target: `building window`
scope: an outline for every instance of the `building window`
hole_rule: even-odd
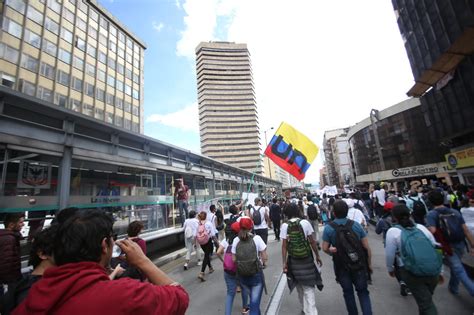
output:
[[[100,51],[99,52],[99,61],[105,64],[106,64],[107,60],[107,58],[106,54]]]
[[[131,103],[126,101],[124,103],[124,108],[125,112],[126,112],[130,113],[131,111]]]
[[[9,88],[13,88],[16,81],[15,77],[12,76],[4,73],[2,73],[0,77],[1,77],[1,85]]]
[[[111,25],[110,25],[109,29],[110,33],[112,36],[117,37],[117,28],[115,26]]]
[[[53,102],[53,95],[52,91],[48,89],[41,86],[38,86],[37,97],[41,99],[49,102]]]
[[[57,93],[56,92],[55,99],[55,104],[60,106],[61,107],[66,108],[67,104],[67,96]]]
[[[138,83],[139,83],[139,75],[134,73],[133,74],[133,82]]]
[[[97,12],[91,8],[89,11],[89,14],[90,18],[96,22],[100,21],[99,20],[99,16]]]
[[[105,71],[103,71],[99,69],[97,70],[98,76],[98,80],[103,81],[101,82],[105,82],[106,78],[106,76]]]
[[[26,6],[25,1],[23,0],[6,0],[6,5],[12,8],[22,14],[24,14]]]
[[[139,94],[138,90],[134,89],[133,88],[132,96],[133,98],[138,100],[139,98]]]
[[[96,108],[95,111],[95,118],[100,120],[104,120],[104,110],[99,108]]]
[[[55,57],[56,57],[57,50],[57,46],[53,43],[47,40],[48,39],[43,39],[43,50],[47,53]]]
[[[9,46],[2,43],[0,43],[0,58],[1,58],[12,63],[18,64],[19,51]]]
[[[37,34],[28,29],[25,30],[24,38],[27,43],[34,47],[39,48],[41,47],[41,39],[40,35]]]
[[[79,17],[77,17],[76,20],[76,24],[78,28],[85,32],[86,32],[87,28],[87,25],[85,21]]]
[[[48,78],[53,80],[54,78],[54,67],[44,62],[41,62],[40,67],[40,74]]]
[[[107,35],[103,35],[101,32],[99,35],[99,43],[105,47],[106,49],[107,47],[107,42],[108,44]]]
[[[72,88],[80,92],[82,92],[83,88],[83,80],[80,79],[76,77],[73,77],[73,81]]]
[[[115,125],[121,127],[122,127],[123,123],[123,118],[117,115],[115,115]]]
[[[105,91],[101,89],[97,88],[96,91],[96,98],[101,101],[105,101]]]
[[[117,72],[123,75],[124,73],[124,69],[125,69],[123,64],[120,64],[118,61],[117,64]]]
[[[136,68],[140,68],[140,63],[138,59],[134,58],[133,61],[133,66]]]
[[[132,70],[127,68],[126,67],[125,76],[127,79],[132,79]]]
[[[27,16],[28,18],[37,23],[41,25],[43,25],[43,14],[39,11],[34,8],[35,7],[29,6],[28,5]]]
[[[83,59],[79,57],[74,55],[73,58],[73,66],[78,69],[82,70],[84,66],[84,61]]]
[[[125,118],[124,121],[124,128],[130,130],[131,128],[131,120]]]
[[[119,56],[124,59],[125,59],[125,50],[119,47],[117,51],[118,56]]]
[[[139,114],[139,107],[137,106],[133,106],[132,109],[133,109],[132,114],[138,116]]]
[[[116,61],[113,59],[109,57],[108,60],[108,65],[111,69],[115,70],[116,68]]]
[[[122,99],[117,97],[115,101],[116,107],[116,108],[121,109],[123,109],[123,101]]]
[[[108,24],[109,24],[105,17],[101,16],[100,17],[100,26],[104,28],[107,32],[108,28]]]
[[[82,108],[81,103],[80,101],[75,99],[71,99],[70,101],[71,105],[71,109],[74,111],[78,112],[82,112]]]
[[[84,114],[88,116],[93,116],[94,114],[94,109],[92,105],[88,104],[84,104],[83,110],[83,114]]]
[[[134,122],[132,122],[132,130],[133,132],[137,132],[138,134],[139,130],[139,124]]]
[[[107,123],[113,124],[113,117],[114,115],[112,113],[106,112],[105,118]]]
[[[31,96],[35,96],[36,90],[36,88],[34,84],[28,81],[24,80],[20,80],[21,84],[21,92]]]
[[[82,1],[78,1],[77,4],[77,6],[79,9],[80,10],[87,15],[88,11],[88,6]]]
[[[121,91],[122,93],[124,90],[124,85],[123,81],[117,80],[116,82],[116,86],[117,90]]]
[[[6,17],[3,18],[3,23],[2,28],[8,33],[16,37],[21,38],[22,30],[22,26],[19,24],[11,20]]]
[[[115,85],[115,78],[109,75],[107,77],[107,84],[110,86],[114,87]]]
[[[84,40],[78,37],[76,37],[76,47],[81,50],[84,51],[86,51],[86,44]]]
[[[126,40],[126,46],[131,49],[133,49],[133,43],[131,39],[127,37]]]
[[[109,50],[113,51],[111,52],[116,52],[117,48],[117,46],[114,42],[110,40],[109,43]]]
[[[75,17],[74,13],[65,7],[63,10],[63,15],[66,20],[73,24],[74,24],[74,21]]]
[[[69,74],[63,71],[59,70],[57,72],[57,82],[63,85],[68,86],[69,86],[70,82],[70,74]]]
[[[92,76],[95,77],[95,66],[92,65],[88,63],[86,63],[86,72],[87,74]]]
[[[59,48],[58,58],[62,61],[67,64],[71,64],[71,53],[61,48]]]
[[[110,105],[114,105],[114,96],[112,94],[108,93],[106,95],[106,103]]]
[[[132,55],[128,53],[126,53],[126,58],[125,58],[127,62],[131,64],[132,62]]]
[[[120,42],[125,43],[125,37],[124,33],[120,32],[118,34],[118,38]]]
[[[71,32],[64,28],[62,28],[61,31],[61,38],[68,42],[68,43],[72,43],[73,37],[73,36],[72,32]]]
[[[97,39],[97,28],[96,30],[93,26],[89,25],[88,30],[88,34],[91,38],[96,39]]]
[[[22,54],[21,66],[33,72],[38,73],[39,63],[38,59],[26,54]]]
[[[59,3],[55,0],[48,0],[48,7],[51,9],[55,12],[59,14],[61,9],[61,4]]]
[[[47,17],[45,20],[45,28],[51,32],[57,35],[59,34],[59,24],[58,24],[51,19]]]
[[[132,92],[131,86],[130,86],[126,84],[125,85],[125,93],[130,96],[131,96]]]
[[[86,83],[85,86],[85,91],[86,95],[91,96],[89,97],[94,97],[94,85],[90,83]]]
[[[87,55],[88,53],[91,57],[96,58],[97,52],[97,48],[93,47],[92,45],[88,44],[87,47]]]

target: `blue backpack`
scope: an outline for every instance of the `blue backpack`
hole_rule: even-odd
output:
[[[429,239],[422,231],[415,227],[409,228],[404,228],[399,225],[394,226],[401,229],[401,248],[400,253],[405,269],[417,276],[436,276],[440,274],[442,263],[442,258]]]

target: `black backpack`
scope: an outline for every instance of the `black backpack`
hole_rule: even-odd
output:
[[[448,212],[443,212],[436,210],[438,214],[438,221],[437,228],[438,226],[444,236],[444,239],[450,243],[457,243],[461,242],[465,240],[465,236],[464,231],[462,227],[462,222],[459,216],[454,212],[458,210],[451,209],[450,208]]]
[[[337,251],[334,256],[335,263],[338,268],[342,267],[350,271],[358,271],[366,268],[366,255],[361,242],[355,233],[352,229],[354,221],[348,219],[345,225],[339,225],[333,222],[328,223],[336,232],[336,244]]]
[[[363,211],[363,208],[360,203],[360,200],[355,200],[354,204],[354,208],[359,209],[357,210]]]
[[[311,220],[318,220],[319,216],[317,209],[313,204],[312,204],[308,206],[307,211],[308,219]]]
[[[413,216],[419,217],[423,217],[426,215],[427,211],[425,206],[423,202],[419,199],[414,199],[410,197],[410,198],[413,202]]]
[[[233,239],[235,236],[235,232],[232,230],[231,225],[236,222],[239,217],[240,216],[231,214],[229,218],[225,220],[225,235],[226,239]]]
[[[216,228],[219,232],[220,231],[224,229],[224,217],[221,210],[219,208],[216,212]]]
[[[254,223],[254,225],[261,225],[262,223],[261,215],[260,211],[261,207],[260,207],[257,209],[256,210],[253,206],[252,209],[252,219]]]

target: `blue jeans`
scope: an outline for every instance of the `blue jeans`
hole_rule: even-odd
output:
[[[446,259],[450,268],[450,272],[451,274],[449,284],[449,290],[457,295],[459,292],[459,283],[461,282],[465,287],[471,296],[474,296],[474,281],[468,276],[464,267],[461,260],[464,253],[465,247],[464,242],[456,244],[451,244],[453,252],[453,256],[445,256]]]
[[[241,286],[249,293],[250,297],[250,315],[261,315],[260,308],[260,303],[263,291],[263,273],[262,271],[251,277],[241,277],[239,278]]]
[[[367,274],[366,270],[356,271],[348,271],[342,268],[338,272],[337,277],[340,284],[343,290],[343,293],[346,306],[349,315],[354,315],[358,314],[357,306],[354,294],[354,286],[357,292],[361,308],[364,315],[372,315],[371,303],[369,295],[367,279]]]
[[[184,225],[184,221],[188,218],[188,204],[187,200],[178,200],[178,207],[181,219],[182,226]]]
[[[236,289],[238,284],[237,279],[237,277],[226,272],[224,272],[224,278],[226,283],[227,289],[226,305],[225,310],[225,315],[230,315],[232,314],[232,310],[234,298],[236,293]],[[247,290],[243,287],[242,288],[242,308],[247,307],[248,307],[248,294]]]

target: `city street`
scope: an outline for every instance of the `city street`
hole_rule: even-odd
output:
[[[202,283],[197,279],[198,269],[194,262],[188,271],[184,271],[182,266],[184,262],[183,258],[171,262],[161,268],[167,272],[177,281],[185,285],[190,297],[190,303],[187,314],[203,315],[224,314],[226,292],[226,288],[223,277],[222,263],[214,256],[212,263],[216,271],[212,274],[206,274],[207,281]],[[381,237],[375,234],[371,227],[369,238],[373,254],[373,285],[369,286],[374,314],[400,314],[409,315],[418,313],[416,304],[412,296],[402,297],[399,293],[399,287],[394,279],[389,277],[385,267],[383,247]],[[339,285],[335,283],[331,258],[322,252],[323,264],[322,273],[324,284],[324,288],[322,292],[317,291],[316,297],[319,314],[346,314],[342,291]],[[467,293],[464,288],[460,289],[460,296],[454,296],[448,292],[447,283],[437,287],[434,298],[440,314],[452,314],[461,315],[474,313],[474,301]],[[264,314],[271,300],[281,274],[281,254],[280,243],[276,242],[272,233],[269,237],[268,251],[269,257],[269,265],[265,272],[268,294],[262,296],[261,309]],[[272,308],[267,314],[301,314],[301,308],[299,304],[296,290],[290,295],[285,281],[281,301],[278,297],[278,291],[273,299]],[[234,304],[234,314],[240,314],[241,300],[240,295],[237,295]],[[449,281],[449,272],[446,277]]]

